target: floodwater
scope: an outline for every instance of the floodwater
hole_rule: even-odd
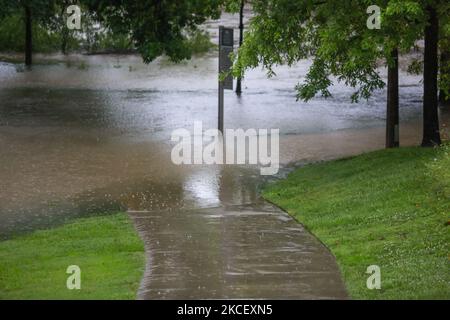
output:
[[[129,208],[160,209],[173,206],[194,208],[219,205],[224,202],[220,198],[221,170],[226,170],[234,183],[229,202],[234,204],[249,203],[255,200],[258,187],[262,181],[257,169],[244,166],[225,166],[221,168],[206,166],[179,167],[172,164],[170,158],[172,130],[179,128],[193,129],[193,121],[202,121],[205,129],[217,127],[217,58],[213,54],[176,65],[162,59],[144,66],[138,56],[70,56],[59,63],[35,65],[31,71],[23,71],[19,65],[0,63],[0,144],[1,148],[0,189],[1,235],[32,228],[72,215]],[[384,143],[385,91],[377,92],[371,100],[355,104],[350,103],[351,90],[338,84],[333,88],[334,96],[330,99],[317,98],[308,103],[296,102],[294,86],[304,75],[309,62],[305,60],[292,69],[278,68],[278,77],[268,80],[261,70],[250,71],[244,82],[244,94],[239,98],[231,90],[225,93],[225,124],[227,128],[280,128],[280,160],[282,164],[324,160],[382,148]],[[414,145],[420,143],[421,89],[420,78],[401,74],[401,136],[403,145]],[[441,114],[443,121],[447,121],[449,115]]]
[[[26,70],[20,65],[0,63],[0,238],[7,238],[13,234],[57,224],[77,217],[128,210],[146,244],[148,263],[139,294],[140,298],[252,297],[271,298],[341,298],[346,296],[333,258],[323,246],[285,213],[263,203],[258,194],[261,186],[272,178],[261,178],[258,167],[242,165],[206,166],[176,166],[171,161],[171,132],[179,128],[193,129],[193,121],[202,121],[204,129],[217,127],[217,61],[216,52],[176,65],[162,57],[149,65],[142,64],[139,56],[37,56],[33,70]],[[240,98],[230,91],[225,93],[225,128],[280,129],[280,177],[294,165],[342,157],[384,148],[385,91],[376,92],[372,99],[355,104],[350,103],[351,89],[338,84],[333,87],[333,99],[318,98],[306,103],[296,101],[294,86],[304,78],[310,62],[304,61],[291,68],[279,67],[275,78],[267,79],[262,69],[248,72],[243,84],[244,93]],[[422,86],[419,78],[401,73],[401,145],[417,145],[420,141],[420,125]],[[448,123],[449,115],[441,113],[443,125]]]
[[[3,237],[8,234],[54,223],[69,217],[97,212],[126,209],[194,208],[255,202],[259,186],[266,181],[259,176],[259,169],[246,166],[177,166],[171,163],[170,155],[173,144],[170,140],[172,131],[178,128],[193,130],[194,121],[202,121],[204,129],[215,128],[217,124],[217,58],[213,54],[176,65],[162,58],[149,65],[143,65],[138,56],[69,56],[64,62],[35,65],[31,71],[20,70],[20,66],[6,63],[0,64],[0,182],[0,208],[1,218],[0,233]],[[377,92],[371,100],[355,104],[350,103],[351,89],[338,85],[332,90],[336,93],[332,99],[317,98],[308,103],[296,102],[294,86],[303,76],[308,65],[306,60],[292,69],[278,68],[278,78],[267,80],[263,71],[257,70],[249,72],[244,82],[244,94],[239,98],[231,90],[225,93],[225,127],[230,128],[280,128],[280,161],[282,165],[325,160],[382,148],[384,143],[385,92]],[[421,84],[419,78],[403,75],[401,87],[401,136],[403,145],[414,145],[420,142]],[[220,187],[223,183],[233,184],[228,191]],[[448,115],[442,114],[443,121],[447,121]]]

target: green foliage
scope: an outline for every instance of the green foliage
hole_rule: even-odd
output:
[[[58,18],[58,14],[61,9],[58,5],[57,1],[48,0],[24,1],[12,1],[0,0],[0,17],[4,17],[0,22],[0,51],[25,51],[25,21],[24,14],[26,6],[30,9],[33,25],[33,50],[36,52],[42,52],[46,53],[50,52],[59,51],[63,38],[62,30],[63,20]],[[77,49],[79,45],[78,40],[70,33],[65,39],[67,48]]]
[[[21,16],[17,15],[7,17],[3,18],[0,22],[0,51],[24,51],[25,42],[24,37],[25,39],[24,25]]]
[[[51,23],[57,8],[58,1],[54,0],[22,0],[18,1],[4,0],[0,0],[0,18],[19,13],[22,14],[27,6],[31,10],[34,22],[40,24],[44,26],[49,26]]]
[[[151,0],[132,1],[112,0],[84,0],[86,4],[97,13],[98,19],[114,32],[121,33],[130,33],[134,44],[146,63],[150,62],[160,55],[167,54],[174,62],[189,58],[192,53],[192,48],[186,40],[185,30],[195,30],[197,26],[210,17],[218,18],[223,0],[186,0],[182,1],[176,0],[165,1]]]
[[[59,15],[53,17],[49,23],[45,25],[35,22],[33,25],[33,48],[34,52],[45,53],[59,52],[62,48],[64,42],[64,49],[68,52],[79,51],[83,49],[87,52],[91,53],[102,52],[131,52],[134,48],[130,36],[126,34],[117,34],[108,29],[95,27],[99,23],[90,15],[86,12],[82,20],[82,30],[78,31],[68,30],[65,24],[66,20]],[[0,21],[0,51],[5,52],[23,52],[25,49],[25,26],[22,14],[18,12],[5,18]]]
[[[63,226],[47,230],[39,231],[9,240],[0,242],[0,299],[135,299],[137,290],[144,268],[144,250],[142,242],[137,235],[126,214],[116,214],[109,216],[80,219]],[[67,277],[66,270],[69,265],[78,265],[81,269],[81,290],[68,290],[66,286]]]
[[[450,154],[448,145],[439,149],[425,148],[405,148],[384,150],[347,159],[306,166],[295,171],[284,180],[269,186],[263,193],[264,197],[280,206],[302,223],[326,245],[336,257],[351,297],[358,299],[449,299],[448,245],[450,238],[448,227],[450,207]],[[381,267],[381,290],[368,290],[366,286],[366,267],[374,264]]]
[[[190,52],[195,55],[206,53],[212,49],[216,47],[211,41],[210,38],[211,40],[209,33],[205,31],[200,30],[196,30],[192,32],[191,32],[187,40],[187,45],[189,49]]]
[[[115,34],[110,31],[106,31],[108,32],[101,33],[99,39],[99,47],[105,50],[111,50],[117,52],[130,52],[133,48],[130,37],[125,34]]]
[[[128,35],[124,34],[116,34],[109,30],[102,30],[93,34],[93,38],[88,41],[83,41],[83,45],[87,52],[92,53],[101,53],[108,52],[121,53],[125,53],[133,51],[134,49],[132,41]]]
[[[302,59],[313,56],[313,63],[303,83],[297,86],[298,98],[308,100],[319,93],[326,97],[330,96],[329,88],[335,79],[357,89],[352,97],[353,101],[369,98],[373,91],[382,88],[384,84],[377,70],[380,59],[385,60],[387,64],[391,64],[390,52],[396,47],[402,52],[409,51],[422,36],[427,17],[425,9],[428,1],[412,0],[362,0],[350,1],[334,0],[320,1],[302,0],[298,1],[280,0],[254,0],[252,4],[255,15],[246,34],[243,47],[239,50],[233,72],[236,77],[242,76],[246,70],[261,65],[268,70],[268,76],[274,75],[273,67],[281,64],[290,65]],[[370,5],[378,5],[381,9],[381,29],[370,30],[367,26],[368,15],[366,11]],[[435,1],[444,18],[445,15],[445,1]]]
[[[179,61],[189,58],[193,54],[207,50],[211,47],[204,34],[196,32],[197,26],[210,18],[219,18],[224,0],[172,0],[168,1],[150,0],[131,1],[117,0],[82,0],[78,1],[64,0],[60,1],[50,0],[25,0],[14,2],[6,0],[0,0],[0,17],[6,17],[12,14],[23,16],[26,7],[30,8],[35,25],[41,30],[46,30],[50,36],[46,38],[44,33],[37,33],[45,45],[45,51],[55,48],[54,41],[59,40],[59,47],[63,50],[68,47],[75,46],[84,38],[85,43],[80,44],[90,52],[107,51],[128,51],[136,49],[147,63],[164,53],[174,61]],[[64,9],[72,2],[82,6],[83,20],[87,20],[89,24],[83,23],[83,34],[67,30],[65,23],[66,14]],[[8,39],[0,39],[0,46],[8,51],[23,48],[19,43],[24,37],[20,35],[13,43]],[[101,23],[101,30],[94,30],[93,24]],[[5,31],[10,30],[8,21]]]
[[[442,19],[441,20],[441,26],[440,33],[441,31],[440,40],[440,51],[446,56],[446,60],[440,62],[439,86],[442,91],[449,100],[450,98],[450,1],[445,8],[441,12]]]
[[[225,0],[224,3],[225,12],[226,11],[232,13],[238,13],[240,12],[241,2],[245,2],[243,3],[249,2],[245,0]]]
[[[25,27],[22,16],[18,14],[3,18],[0,24],[0,51],[7,52],[23,52],[25,49]],[[53,32],[50,32],[42,26],[35,23],[33,26],[34,42],[33,40],[34,51],[46,53],[57,51],[60,49],[61,35]]]
[[[422,73],[423,73],[423,59],[413,59],[408,67],[408,73],[418,75]]]

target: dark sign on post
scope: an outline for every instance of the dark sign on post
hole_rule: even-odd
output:
[[[220,25],[219,30],[219,74],[226,73],[230,71],[232,66],[232,63],[230,55],[233,53],[234,41],[234,30],[231,28],[226,28]],[[224,80],[220,81],[219,79],[219,112],[218,119],[219,117],[218,126],[219,130],[223,133],[224,114],[224,89],[233,90],[233,78],[231,74],[228,74]]]
[[[227,47],[233,47],[234,45],[234,30],[230,28],[224,28],[224,27],[220,30],[222,30],[221,37],[221,45]]]
[[[234,29],[228,28],[220,27],[219,41],[220,45],[219,52],[219,72],[221,73],[230,71],[232,66],[232,62],[230,56],[233,52],[234,40]],[[226,89],[233,90],[233,79],[231,73],[223,81],[223,88]]]

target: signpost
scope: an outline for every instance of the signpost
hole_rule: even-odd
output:
[[[234,30],[231,28],[226,28],[220,25],[219,30],[219,74],[230,71],[232,66],[232,62],[230,56],[231,53],[233,53],[234,43]],[[219,90],[218,127],[219,131],[223,134],[224,124],[224,89],[233,90],[233,78],[231,74],[228,74],[226,78],[221,81],[219,78]]]

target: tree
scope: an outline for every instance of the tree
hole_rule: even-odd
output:
[[[409,52],[411,48],[415,46],[415,40],[420,36],[423,26],[419,23],[421,12],[420,6],[411,2],[401,1],[385,1],[379,4],[383,6],[382,27],[382,34],[384,38],[379,39],[379,44],[385,47],[385,58],[387,59],[388,71],[387,105],[386,128],[386,148],[399,147],[399,61],[399,46],[403,52]]]
[[[299,60],[310,56],[314,57],[312,65],[306,77],[305,83],[297,86],[298,98],[307,101],[319,93],[328,98],[331,94],[328,89],[332,82],[329,75],[334,75],[341,81],[358,89],[353,95],[351,100],[356,101],[362,98],[368,98],[373,90],[381,88],[385,85],[376,71],[377,59],[383,56],[384,52],[378,44],[382,38],[379,32],[367,29],[366,24],[367,17],[366,8],[363,3],[330,1],[325,2],[301,1],[294,4],[285,1],[274,3],[267,1],[258,1],[258,3],[253,2],[257,17],[252,21],[244,47],[239,54],[240,58],[237,62],[237,70],[239,74],[248,67],[255,67],[261,62],[269,71],[269,75],[273,75],[272,66],[279,64],[286,64],[290,65]],[[395,146],[395,130],[398,126],[398,92],[398,80],[397,59],[393,54],[398,51],[394,45],[389,51],[389,85],[388,113],[387,146]]]
[[[450,107],[450,3],[449,3],[440,10],[439,15],[441,24],[440,33],[440,63],[439,86],[440,90],[439,95],[439,101],[442,106]]]
[[[422,36],[428,19],[427,1],[395,0],[371,1],[370,4],[375,4],[382,8],[382,29],[369,30],[366,26],[367,15],[366,10],[369,3],[365,1],[332,1],[306,0],[293,2],[285,0],[273,1],[261,0],[252,2],[256,16],[252,20],[243,46],[239,52],[234,68],[235,75],[242,75],[246,69],[255,67],[261,64],[267,68],[269,77],[273,74],[272,66],[280,64],[291,65],[295,62],[309,56],[313,56],[313,62],[303,84],[297,86],[298,98],[307,101],[319,93],[327,98],[331,95],[328,89],[333,82],[331,76],[356,89],[352,97],[353,101],[370,97],[373,91],[385,86],[377,71],[379,59],[384,59],[388,66],[387,133],[386,147],[396,146],[398,134],[398,52],[408,52]],[[428,107],[426,117],[430,118],[426,123],[427,131],[438,125],[437,118],[431,118],[428,111],[433,110],[433,102],[429,103],[431,85],[426,88],[428,96],[425,100]],[[436,79],[435,69],[427,73],[429,79]],[[428,54],[428,61],[436,62],[435,57]],[[443,2],[436,1],[440,9]],[[426,41],[430,53],[430,41]]]
[[[61,0],[58,4],[57,12],[58,12],[57,16],[55,18],[55,22],[53,26],[53,30],[54,29],[61,33],[61,50],[62,54],[66,55],[67,54],[68,46],[68,42],[71,32],[67,26],[67,18],[68,18],[66,10],[69,5],[73,4],[73,1],[69,0]]]
[[[25,39],[25,65],[30,66],[31,66],[32,62],[32,16],[31,9],[30,5],[26,4],[25,6],[24,4],[25,18],[25,26],[26,24],[25,30],[26,34]]]
[[[423,135],[422,146],[427,147],[441,144],[439,129],[438,110],[438,48],[439,26],[439,22],[437,10],[433,4],[429,4],[426,9],[428,17],[428,22],[425,28],[425,32],[424,75],[424,87],[423,110]]]
[[[16,1],[0,0],[0,17],[19,12],[22,13],[24,21],[25,27],[25,63],[28,67],[32,64],[33,44],[33,24],[40,24],[47,25],[51,20],[55,12],[55,7],[56,5],[55,0],[20,0]]]
[[[174,61],[180,61],[191,57],[192,49],[187,36],[197,29],[197,26],[209,18],[219,18],[224,0],[139,0],[135,1],[119,0],[80,0],[76,1],[66,0],[61,1],[51,0],[20,0],[16,1],[0,0],[0,16],[6,15],[10,12],[21,12],[24,18],[26,29],[26,42],[25,49],[27,66],[32,63],[33,34],[33,27],[37,24],[43,25],[50,31],[62,33],[61,51],[65,52],[69,33],[65,26],[64,13],[67,4],[76,4],[87,9],[83,16],[88,15],[89,19],[101,22],[110,33],[120,35],[130,39],[141,54],[146,64],[162,54],[168,55]]]
[[[396,48],[391,51],[391,58],[392,60],[388,67],[388,77],[387,100],[386,130],[386,148],[392,148],[399,147],[399,81],[398,58],[398,49]]]
[[[239,12],[239,47],[242,47],[244,34],[244,12],[245,2],[246,1],[242,0],[241,1]],[[240,77],[237,78],[236,93],[239,95],[241,95],[242,91],[242,78]]]
[[[99,20],[113,31],[121,34],[129,33],[137,49],[143,58],[144,62],[148,63],[163,54],[168,55],[175,62],[190,58],[191,50],[186,37],[186,31],[192,31],[209,18],[219,18],[223,0],[141,0],[137,1],[119,0],[84,0],[83,2],[91,9],[95,11]]]
[[[450,106],[450,86],[448,85],[450,82],[450,50],[446,49],[441,52],[440,61],[440,80],[441,86],[440,84],[439,101],[441,106]]]

